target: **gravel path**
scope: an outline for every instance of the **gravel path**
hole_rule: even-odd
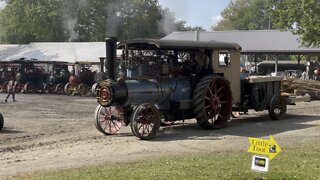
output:
[[[8,176],[43,170],[53,170],[113,162],[119,162],[144,159],[148,157],[187,153],[218,152],[233,150],[247,150],[249,146],[248,137],[262,137],[267,138],[271,133],[282,147],[291,146],[298,142],[311,141],[320,138],[320,101],[306,102],[299,103],[295,106],[288,106],[287,119],[280,121],[271,121],[266,111],[258,112],[249,111],[249,115],[245,115],[237,119],[233,119],[229,122],[228,127],[223,129],[206,131],[199,128],[194,120],[185,121],[185,123],[178,122],[173,126],[161,128],[157,137],[150,141],[142,141],[133,136],[129,127],[123,127],[118,135],[110,136],[104,136],[96,130],[93,120],[93,113],[97,104],[95,98],[86,98],[50,95],[17,95],[18,102],[0,103],[1,111],[5,119],[5,127],[0,133],[0,176]],[[0,96],[5,98],[5,93]]]

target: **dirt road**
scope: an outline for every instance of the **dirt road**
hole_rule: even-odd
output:
[[[149,157],[188,153],[218,152],[237,149],[246,151],[249,146],[248,137],[265,137],[272,134],[281,146],[290,146],[298,142],[313,140],[320,138],[320,100],[307,103],[299,103],[295,106],[289,106],[286,119],[281,121],[271,121],[266,112],[252,112],[240,118],[231,120],[227,128],[207,131],[200,129],[194,121],[179,122],[174,126],[162,128],[156,139],[149,141],[142,141],[133,136],[129,127],[122,128],[119,134],[114,136],[104,136],[96,130],[93,120],[93,113],[97,105],[95,98],[86,98],[50,95],[17,95],[18,102],[0,103],[0,109],[5,119],[5,127],[0,133],[0,176],[7,176],[42,170],[52,170],[112,162],[119,162],[131,160],[137,160]],[[0,98],[4,98],[5,94],[1,94]]]

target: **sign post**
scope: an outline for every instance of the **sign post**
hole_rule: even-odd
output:
[[[259,155],[254,155],[252,161],[252,169],[255,170],[265,172],[269,171],[268,170],[269,161],[271,161],[281,150],[280,146],[278,144],[272,136],[273,135],[270,135],[270,139],[268,140],[256,138],[249,138],[250,146],[248,150],[248,152],[256,154],[258,154]],[[261,155],[263,156],[258,156]]]

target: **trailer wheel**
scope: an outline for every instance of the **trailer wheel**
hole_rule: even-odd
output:
[[[4,125],[4,119],[2,114],[0,112],[0,130],[2,130]]]
[[[268,109],[269,115],[273,120],[281,120],[285,116],[287,109],[286,101],[285,100],[283,96],[275,94],[277,95],[273,95],[272,100],[271,98],[270,104]]]
[[[218,76],[214,76],[206,76],[200,80],[195,89],[193,97],[193,108],[195,117],[199,125],[204,129],[221,128],[225,126],[227,122],[230,118],[232,111],[232,94],[230,88],[229,83],[224,77]]]
[[[106,135],[111,135],[115,134],[120,130],[124,123],[123,111],[122,108],[113,106],[105,107],[98,105],[95,111],[94,118],[95,116],[94,122],[95,120],[95,125],[97,129],[97,130]]]
[[[160,113],[156,106],[152,104],[146,103],[138,106],[134,111],[131,118],[131,129],[133,134],[137,137],[143,140],[148,140],[154,138],[158,132],[160,127],[161,121]]]

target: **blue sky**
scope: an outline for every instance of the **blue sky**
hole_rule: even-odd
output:
[[[231,0],[159,0],[159,2],[162,7],[166,7],[170,9],[175,15],[176,20],[181,20],[181,19],[186,21],[188,26],[201,26],[207,30],[210,30],[210,27],[217,23],[218,19],[221,18],[221,13],[223,9],[227,7]]]

